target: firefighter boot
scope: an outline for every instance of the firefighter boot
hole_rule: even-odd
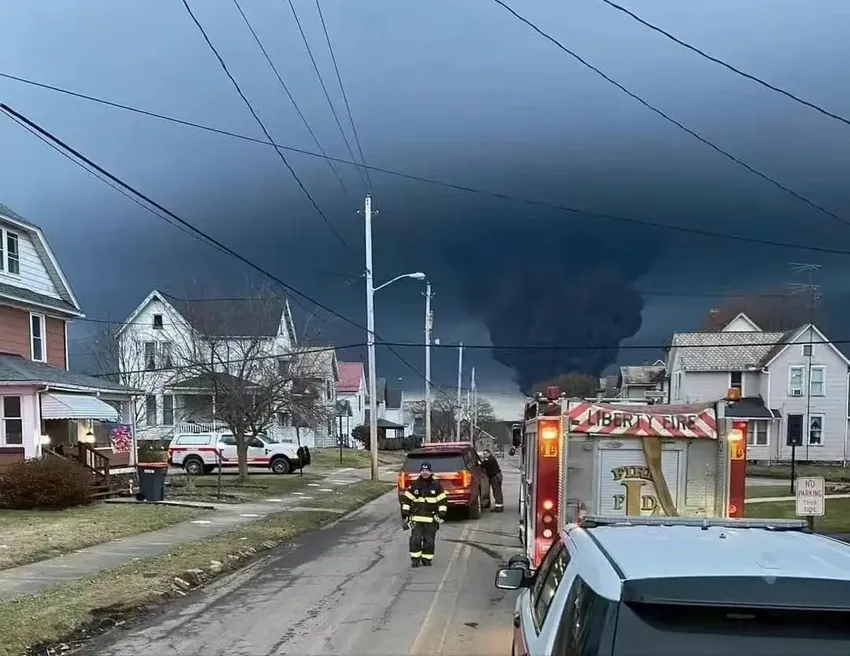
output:
[[[422,561],[418,558],[411,558],[411,567],[416,568],[420,567],[421,562]]]
[[[423,558],[421,563],[423,567],[424,566],[428,567],[432,566],[434,560],[430,559]]]

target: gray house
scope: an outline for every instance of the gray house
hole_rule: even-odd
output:
[[[790,460],[791,448],[787,444],[789,436],[799,437],[803,445],[797,448],[797,459],[810,461],[843,462],[848,459],[848,412],[850,408],[850,361],[815,325],[806,325],[784,333],[762,331],[750,318],[741,313],[719,333],[674,333],[667,366],[671,403],[712,401],[726,397],[730,388],[740,389],[741,400],[728,406],[727,417],[749,420],[748,459],[764,461]]]
[[[660,360],[651,365],[635,366],[621,366],[618,384],[620,397],[625,399],[646,400],[655,399],[662,402],[667,396],[667,383],[666,366],[664,362]]]

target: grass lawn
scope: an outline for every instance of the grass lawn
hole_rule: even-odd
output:
[[[793,494],[790,490],[790,483],[785,485],[749,485],[746,489],[746,498],[782,497],[793,496]]]
[[[299,473],[285,475],[265,474],[252,474],[247,482],[240,482],[236,474],[226,473],[221,475],[221,497],[218,496],[218,475],[214,473],[209,475],[191,477],[184,475],[171,476],[172,485],[168,499],[175,500],[203,501],[225,503],[237,503],[267,499],[304,489],[308,483],[316,483],[320,477],[306,473],[302,477]]]
[[[305,531],[323,526],[339,518],[338,513],[312,511],[280,513],[213,537],[188,544],[157,557],[139,560],[117,569],[103,571],[87,579],[56,585],[39,594],[0,604],[0,617],[4,618],[0,634],[0,656],[21,656],[31,645],[54,644],[65,641],[82,628],[104,618],[115,618],[165,598],[174,578],[188,569],[207,567],[213,559],[228,565],[227,555],[248,547],[256,548],[266,542],[283,542]],[[347,486],[349,493],[325,498],[321,505],[349,512],[379,496],[393,486],[362,481]]]
[[[850,468],[839,465],[796,464],[795,469],[795,476],[823,476],[827,481],[844,482],[850,483]],[[747,465],[747,476],[790,479],[791,473],[790,464],[777,464],[772,466],[762,465]]]
[[[123,537],[153,530],[204,514],[205,510],[170,506],[100,503],[59,511],[34,511],[0,510],[0,570],[61,555],[85,547]]]
[[[369,480],[365,480],[336,488],[332,493],[325,493],[320,497],[302,504],[306,507],[323,508],[346,508],[348,504],[353,504],[357,507],[395,488],[396,484],[388,482],[376,482]]]
[[[310,467],[327,468],[368,468],[372,464],[369,450],[342,449],[342,462],[340,462],[340,450],[333,448],[318,448],[311,451],[312,461]],[[381,451],[379,455],[379,464],[387,465],[402,464],[406,453],[400,451]]]
[[[831,533],[850,533],[850,499],[826,499],[825,504],[825,517],[815,518],[815,529],[820,532]],[[770,502],[751,504],[746,504],[746,516],[753,518],[779,518],[796,519],[796,505],[794,501],[785,502]]]

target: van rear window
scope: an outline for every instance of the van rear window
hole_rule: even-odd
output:
[[[430,462],[433,472],[455,472],[460,471],[466,468],[462,455],[458,453],[435,453],[433,454],[412,454],[407,457],[404,464],[404,471],[409,472],[419,472],[422,462]]]
[[[211,436],[207,434],[188,434],[178,436],[176,443],[183,446],[190,445],[200,446],[209,444],[211,440]]]
[[[621,603],[618,615],[613,656],[715,656],[719,654],[755,656],[800,656],[806,654],[821,656],[845,656],[850,653],[850,613],[793,609],[736,608],[693,606],[633,604]]]

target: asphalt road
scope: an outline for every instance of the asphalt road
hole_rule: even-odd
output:
[[[434,567],[410,569],[406,533],[401,531],[397,499],[391,493],[334,525],[305,536],[238,573],[217,582],[199,594],[175,603],[142,625],[101,637],[86,648],[87,653],[100,656],[136,656],[142,652],[157,656],[262,656],[275,654],[375,656],[439,654],[443,656],[509,654],[515,593],[496,590],[492,582],[499,563],[518,552],[516,503],[519,475],[510,465],[505,473],[506,512],[499,514],[486,512],[479,521],[449,520],[439,531]]]

